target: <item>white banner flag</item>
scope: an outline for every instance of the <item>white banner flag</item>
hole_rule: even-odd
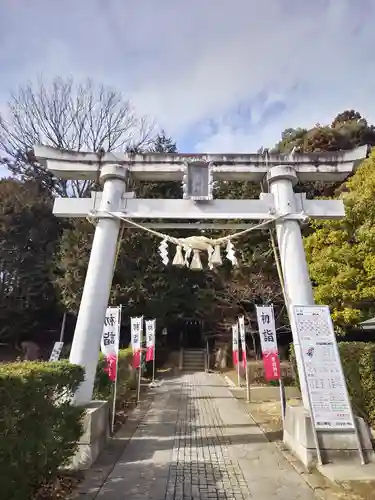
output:
[[[131,317],[131,342],[133,353],[133,368],[140,368],[141,354],[142,337],[143,323],[143,317]]]
[[[55,342],[53,349],[50,356],[49,361],[58,361],[60,357],[61,352],[64,344],[64,342]]]
[[[106,359],[107,365],[105,370],[112,381],[116,383],[117,375],[117,363],[119,347],[121,316],[121,307],[107,307],[106,314],[104,321],[103,332],[101,342],[101,350]]]
[[[121,307],[108,307],[106,311],[106,315],[105,317],[102,337],[101,342],[101,350],[105,357],[113,356],[118,357],[119,346],[120,328],[120,321]]]
[[[258,323],[261,347],[262,351],[266,380],[275,380],[280,378],[280,363],[278,355],[278,349],[277,342],[275,321],[273,307],[271,306],[256,306],[256,311]]]
[[[236,367],[239,361],[238,352],[238,326],[238,324],[237,323],[233,325],[232,326],[232,347],[233,363]]]
[[[155,344],[155,340],[156,320],[154,319],[152,320],[146,320],[145,322],[146,338],[146,362],[150,361],[154,359]]]
[[[242,356],[242,361],[244,366],[246,366],[247,361],[246,352],[246,346],[245,327],[244,316],[240,316],[238,319],[240,338],[241,342]]]

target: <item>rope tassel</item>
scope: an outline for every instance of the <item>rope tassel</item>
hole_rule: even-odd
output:
[[[231,262],[233,266],[237,266],[238,265],[238,261],[235,255],[235,252],[233,243],[230,241],[228,241],[226,249],[227,257],[227,259]]]
[[[190,265],[190,269],[195,270],[202,270],[202,265],[199,253],[199,251],[195,249],[193,251],[193,257]]]
[[[217,266],[223,265],[221,264],[223,263],[222,261],[220,245],[215,245],[214,250],[214,251],[211,257],[211,261],[212,265]]]
[[[185,261],[184,257],[182,253],[182,247],[178,245],[176,249],[176,252],[173,260],[172,265],[180,267],[184,267],[185,265]]]

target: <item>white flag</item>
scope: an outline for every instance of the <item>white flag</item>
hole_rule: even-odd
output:
[[[141,358],[142,333],[143,327],[143,317],[131,317],[131,342],[133,354],[133,368],[140,368]]]
[[[59,360],[60,355],[64,344],[64,342],[55,342],[53,349],[50,356],[49,361],[55,361]]]
[[[247,361],[246,350],[246,344],[245,327],[244,316],[240,316],[238,319],[240,338],[241,342],[242,356],[242,361],[244,366],[246,366]]]
[[[233,363],[236,367],[239,361],[238,352],[238,325],[237,323],[233,325],[232,326],[232,347]]]
[[[108,307],[106,311],[106,315],[105,317],[102,337],[101,342],[101,350],[105,357],[112,356],[118,357],[119,346],[120,328],[120,321],[121,307]]]
[[[154,359],[155,341],[156,320],[154,319],[152,320],[146,320],[145,322],[146,338],[146,362]]]

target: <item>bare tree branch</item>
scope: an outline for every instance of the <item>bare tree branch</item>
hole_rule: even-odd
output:
[[[94,151],[102,150],[109,151],[123,151],[127,149],[145,149],[155,138],[155,127],[153,122],[145,116],[138,116],[130,102],[124,99],[121,94],[101,85],[96,85],[90,80],[76,84],[71,78],[67,79],[58,77],[53,80],[52,84],[48,86],[40,79],[36,86],[28,82],[11,95],[5,111],[0,117],[0,152],[4,152],[4,157],[0,159],[0,163],[6,166],[18,178],[26,180],[38,180],[55,195],[85,197],[92,184],[88,181],[67,181],[55,178],[45,168],[30,157],[30,152],[35,144],[42,144],[64,149]]]

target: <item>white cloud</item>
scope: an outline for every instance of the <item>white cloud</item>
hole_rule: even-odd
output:
[[[3,29],[0,50],[0,72],[7,77],[0,79],[0,100],[10,86],[37,75],[73,74],[80,78],[87,76],[110,84],[121,90],[133,100],[139,111],[151,114],[173,137],[182,138],[188,134],[193,138],[194,148],[209,151],[252,151],[263,145],[274,145],[284,128],[291,126],[311,126],[316,122],[327,123],[339,112],[349,107],[358,109],[375,122],[373,91],[375,80],[375,33],[372,26],[375,10],[375,0],[314,0],[183,0],[94,0],[69,0],[64,3],[41,0],[12,2],[8,0],[0,7]]]

